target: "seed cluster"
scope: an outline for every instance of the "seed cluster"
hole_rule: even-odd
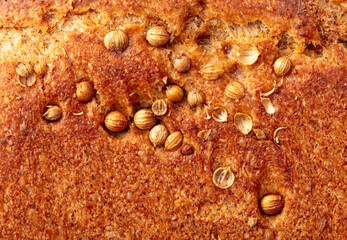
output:
[[[149,140],[156,149],[163,146],[165,150],[170,151],[178,150],[183,144],[183,135],[181,131],[176,131],[170,132],[160,118],[167,114],[170,103],[178,103],[183,100],[185,94],[182,86],[174,85],[168,85],[166,88],[166,99],[158,99],[152,105],[151,110],[146,108],[138,110],[132,119],[136,127],[141,130],[149,130]],[[187,91],[187,101],[190,107],[195,108],[203,107],[206,112],[205,120],[212,119],[221,123],[228,121],[228,113],[226,109],[222,107],[206,107],[202,106],[206,103],[206,97],[205,93],[195,88]],[[37,61],[34,66],[29,62],[21,62],[17,64],[15,68],[17,75],[19,84],[24,87],[29,87],[35,84],[37,77],[43,77],[47,71],[47,64],[43,61]],[[280,85],[276,83],[273,89],[269,92],[260,94],[260,102],[268,114],[274,114],[276,109],[269,96],[275,92],[283,83],[283,77],[289,73],[292,67],[292,63],[288,57],[282,56],[275,60],[273,66],[274,73],[278,76],[282,78]],[[104,43],[105,48],[120,55],[129,45],[129,38],[125,31],[118,29],[105,34]],[[248,67],[256,63],[261,53],[254,44],[248,43],[239,44],[236,53],[237,62],[244,67]],[[126,115],[119,111],[111,111],[105,116],[104,123],[105,128],[110,132],[118,133],[127,129],[130,123],[129,119]],[[170,35],[164,26],[154,26],[149,28],[146,34],[146,39],[149,44],[154,47],[161,47],[169,43],[170,39]],[[270,215],[277,214],[282,211],[284,204],[284,200],[280,195],[274,194],[270,194],[261,198],[260,205],[263,213]],[[201,67],[198,72],[204,80],[213,81],[221,78],[227,73],[224,65],[215,60]],[[234,184],[235,177],[229,166],[217,168],[213,174],[213,182],[218,188],[225,189],[230,187]],[[232,79],[226,86],[224,90],[224,94],[226,98],[238,101],[246,97],[246,88],[243,83]],[[76,96],[79,101],[86,103],[92,100],[95,94],[94,85],[92,81],[83,81],[76,84]],[[237,112],[233,118],[233,123],[236,129],[246,136],[252,131],[253,125],[252,117],[245,113]],[[180,74],[186,74],[193,66],[190,58],[183,53],[173,57],[172,62],[173,69]],[[62,108],[57,105],[48,105],[43,113],[42,118],[50,122],[58,121],[62,116]],[[190,155],[194,153],[194,147],[190,144],[185,144],[181,150],[182,155]],[[268,138],[263,130],[259,129],[253,129],[254,134],[259,141]],[[273,135],[273,140],[276,145],[281,146],[277,135],[278,131],[287,127],[281,127],[276,129]],[[167,86],[167,77],[164,82]],[[208,135],[212,132],[209,129]]]
[[[37,77],[32,66],[30,62],[29,63],[25,62],[21,62],[16,65],[16,69],[15,69],[17,74],[18,84],[22,86],[23,87],[29,87],[34,85],[37,79]]]

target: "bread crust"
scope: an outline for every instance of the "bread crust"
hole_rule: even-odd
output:
[[[347,149],[346,79],[347,73],[346,26],[346,5],[341,1],[330,1],[324,4],[318,1],[264,1],[221,0],[207,1],[91,1],[51,1],[0,1],[0,8],[0,205],[0,236],[4,239],[243,239],[343,239],[347,238],[346,219],[346,185]],[[138,130],[131,119],[140,108],[149,108],[156,99],[165,99],[166,82],[181,86],[185,93],[193,89],[201,90],[207,98],[204,107],[191,108],[186,100],[174,104],[168,103],[169,113],[158,119],[170,132],[181,131],[184,137],[184,143],[192,145],[196,151],[190,155],[182,155],[180,150],[171,152],[151,146],[147,131]],[[260,93],[270,91],[274,84],[283,80],[273,72],[273,63],[279,56],[289,56],[293,66],[280,87],[270,97],[276,111],[272,116],[266,112],[260,101]],[[30,62],[34,64],[40,60],[46,61],[48,72],[31,87],[22,87],[17,81],[15,67],[18,62]],[[234,127],[233,117],[236,112],[247,113],[253,119],[253,129],[260,127],[268,137],[264,140],[258,140],[253,132],[245,136]],[[108,32],[120,28],[129,37],[129,46],[120,54],[105,49],[103,38]],[[123,112],[130,120],[130,127],[122,133],[112,133],[106,130],[103,123],[106,113],[116,110]],[[259,208],[260,197],[271,193],[281,194],[285,202],[282,212],[274,216],[264,215]],[[169,44],[157,48],[150,45],[145,38],[147,29],[155,25],[165,26],[171,36]],[[235,183],[229,189],[219,189],[211,182],[214,169],[229,165],[235,175]],[[236,50],[244,42],[253,43],[261,54],[255,64],[247,66],[237,63]],[[89,103],[79,102],[75,95],[76,84],[85,80],[92,81],[97,93]],[[225,71],[221,78],[210,82],[200,76],[199,69],[211,62],[222,64]],[[224,96],[224,88],[232,80],[239,80],[246,89],[245,97],[237,102]],[[47,105],[59,105],[63,111],[62,118],[56,122],[47,122],[41,117]],[[179,73],[173,69],[172,59],[183,54],[190,58],[191,65],[188,73]],[[215,107],[224,107],[228,113],[228,122],[222,123],[206,118],[206,111]],[[275,145],[271,135],[280,127],[287,127],[279,132],[280,146]]]

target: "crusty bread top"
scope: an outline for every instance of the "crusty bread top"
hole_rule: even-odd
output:
[[[347,53],[346,48],[346,3],[342,1],[304,1],[298,0],[170,1],[0,1],[0,237],[13,239],[80,239],[245,239],[343,239],[347,238],[346,219],[346,131],[347,127],[346,102]],[[194,145],[195,153],[185,157],[179,150],[172,152],[151,146],[147,131],[138,130],[132,122],[134,113],[141,108],[150,108],[155,99],[165,99],[166,84],[178,84],[186,92],[197,88],[206,94],[206,104],[202,107],[190,108],[186,100],[176,104],[169,103],[169,113],[157,119],[172,132],[178,130],[184,134],[184,143]],[[271,115],[266,112],[260,101],[260,93],[268,91],[282,79],[273,72],[273,63],[279,56],[288,56],[294,66],[276,92],[269,96],[277,111]],[[49,71],[32,86],[24,88],[18,84],[15,69],[16,63],[46,61]],[[103,42],[104,36],[114,29],[123,29],[129,38],[129,46],[124,52],[117,54],[106,49]],[[243,136],[233,125],[233,115],[238,112],[247,113],[253,119],[253,129],[260,127],[268,137],[264,140],[258,140],[253,132]],[[132,123],[126,131],[116,134],[106,131],[103,122],[106,114],[113,110],[122,111]],[[259,210],[260,197],[271,193],[281,194],[285,202],[282,213],[268,217]],[[151,46],[145,39],[147,30],[154,25],[164,26],[170,34],[170,43],[158,48]],[[236,58],[237,48],[245,42],[255,45],[260,53],[257,62],[250,66],[239,64]],[[235,183],[228,189],[217,188],[212,181],[213,170],[228,165],[235,174]],[[97,94],[92,101],[83,104],[75,97],[76,83],[86,79],[93,82]],[[238,80],[246,87],[246,96],[238,102],[224,96],[225,86],[232,80]],[[226,72],[216,81],[208,81],[199,74],[199,69],[210,62],[221,64]],[[191,59],[191,67],[188,73],[177,73],[172,66],[172,60],[182,52]],[[56,122],[46,122],[41,115],[49,104],[59,105],[63,111],[62,118]],[[225,124],[206,118],[205,111],[214,107],[224,107],[228,113],[228,120]],[[273,144],[272,133],[280,127],[287,127],[279,132],[280,146]]]

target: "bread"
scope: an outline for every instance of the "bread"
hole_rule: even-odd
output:
[[[0,239],[326,239],[347,239],[346,187],[347,145],[346,84],[347,68],[346,3],[342,1],[263,0],[165,1],[144,0],[84,1],[0,1],[0,207]],[[163,146],[154,147],[149,139],[149,131],[137,129],[132,118],[139,109],[150,109],[156,99],[166,100],[169,113],[157,118],[156,124],[163,123],[170,133],[180,131],[183,135],[183,146],[170,152]],[[104,125],[105,115],[112,111],[119,111],[129,119],[128,127],[120,133],[112,133]],[[107,33],[122,29],[128,38],[128,47],[112,51],[105,47],[104,38]],[[169,34],[168,44],[153,47],[146,39],[146,32],[153,26],[162,26]],[[213,182],[213,174],[219,167],[226,167],[235,178],[232,184],[223,190]],[[95,90],[90,101],[80,101],[76,96],[76,85],[84,81],[91,82]],[[251,53],[259,53],[254,63],[245,66],[238,57],[239,49],[245,43],[256,48]],[[244,96],[239,99],[226,98],[224,91],[228,83],[237,80],[244,88]],[[184,99],[177,103],[167,102],[165,88],[174,83],[184,90]],[[275,74],[272,63],[281,56],[288,57],[292,65],[288,73],[282,77]],[[187,93],[194,89],[203,93],[206,99],[202,105],[191,107],[187,101]],[[235,113],[247,114],[252,122],[243,133],[234,124]],[[33,79],[22,78],[16,71],[20,62],[35,67],[39,62],[44,63],[35,70],[27,69]],[[190,65],[187,72],[176,71],[173,61],[182,57],[188,57]],[[282,197],[267,202],[270,206],[262,211],[260,204],[262,197],[271,194]],[[261,97],[270,99],[274,107],[270,115],[261,103]],[[201,71],[209,63],[212,67],[207,74],[216,80],[208,80]],[[49,106],[59,106],[52,112],[44,114]],[[219,113],[210,117],[217,106]]]

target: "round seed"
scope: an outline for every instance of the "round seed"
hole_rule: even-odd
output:
[[[169,133],[166,127],[162,124],[158,125],[157,125],[152,128],[149,133],[149,138],[152,143],[155,147],[160,146],[164,144],[166,140],[169,135]]]
[[[252,129],[253,123],[252,119],[249,115],[242,113],[236,113],[234,117],[234,124],[239,131],[245,135],[247,135]]]
[[[281,212],[283,208],[284,204],[284,201],[280,195],[274,194],[264,196],[261,200],[260,203],[261,210],[266,214],[269,215],[275,215]]]
[[[246,43],[241,45],[237,53],[238,60],[241,64],[246,65],[250,65],[254,64],[257,60],[260,54],[256,47],[252,44],[250,44]]]
[[[106,128],[111,131],[114,132],[121,132],[128,127],[128,120],[124,114],[118,111],[112,111],[106,115],[104,123]]]
[[[27,77],[32,74],[33,69],[31,65],[32,64],[26,63],[20,63],[16,65],[16,70],[17,74],[23,77]]]
[[[189,104],[191,107],[195,107],[201,105],[205,102],[205,94],[202,92],[198,90],[194,89],[194,90],[189,91],[187,96],[187,100]]]
[[[218,64],[208,64],[204,66],[199,72],[202,76],[203,77],[208,80],[215,80],[219,78],[224,74],[224,70],[222,66]]]
[[[156,121],[155,117],[152,111],[148,109],[140,109],[134,116],[134,122],[137,128],[141,129],[142,130],[147,130],[151,129],[154,125]]]
[[[60,107],[58,106],[53,105],[49,105],[48,107],[47,105],[47,110],[45,112],[42,116],[46,121],[52,121],[50,122],[56,121],[60,119],[62,115],[62,111]]]
[[[127,37],[126,33],[121,30],[117,30],[115,31],[110,32],[105,36],[104,41],[105,47],[110,50],[119,53],[126,49],[129,43],[128,37]]]
[[[274,62],[274,70],[277,75],[282,76],[286,75],[290,70],[291,68],[291,62],[289,58],[284,56],[279,58]]]
[[[190,59],[188,58],[189,57],[183,56],[179,58],[177,58],[173,61],[174,69],[178,72],[182,73],[186,72],[190,69],[191,63]]]
[[[168,33],[164,27],[158,26],[156,26],[149,29],[146,36],[147,41],[153,46],[159,47],[164,45],[169,41],[170,37]]]
[[[166,95],[169,100],[173,102],[179,102],[183,99],[183,95],[184,95],[183,91],[179,86],[175,85],[170,85],[172,86],[168,86],[166,91]]]
[[[233,99],[238,100],[244,97],[245,95],[245,90],[242,84],[237,81],[231,81],[226,87],[225,91],[225,95],[229,98]]]
[[[165,150],[172,151],[174,151],[181,147],[181,146],[183,142],[183,136],[181,132],[180,131],[176,131],[169,135],[165,142]]]
[[[87,102],[91,100],[93,97],[95,93],[95,91],[92,83],[91,82],[83,81],[85,82],[78,83],[76,89],[76,95],[79,100],[83,102]]]
[[[45,63],[43,61],[39,61],[34,67],[34,70],[37,75],[40,76],[44,75],[47,71],[47,67]]]

